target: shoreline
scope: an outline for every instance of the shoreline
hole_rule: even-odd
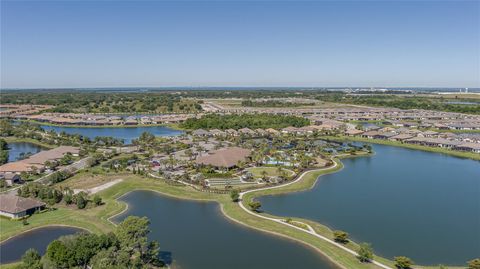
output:
[[[281,237],[285,239],[297,242],[310,248],[332,263],[340,269],[349,269],[341,264],[318,248],[313,245],[309,243],[294,237],[284,234],[264,229],[251,225],[250,225],[232,217],[225,212],[223,203],[217,200],[198,199],[186,197],[182,197],[168,194],[157,190],[145,189],[139,188],[141,189],[134,189],[124,193],[115,198],[115,201],[118,203],[124,204],[125,208],[119,212],[107,218],[107,220],[116,226],[117,224],[110,220],[126,212],[129,208],[129,204],[125,202],[117,200],[133,192],[138,191],[142,191],[153,192],[158,195],[166,197],[169,199],[175,199],[194,202],[212,203],[215,202],[218,206],[222,215],[226,221],[232,222],[233,224],[238,225],[252,229],[275,236]],[[189,185],[184,185],[187,187]]]
[[[35,139],[29,138],[22,138],[13,136],[10,136],[6,137],[0,137],[2,139],[4,139],[7,143],[30,143],[46,149],[52,149],[58,146],[53,145],[50,145],[39,141]]]
[[[125,213],[129,207],[128,203],[117,200],[129,193],[136,191],[151,191],[169,198],[194,201],[197,202],[217,202],[225,219],[242,226],[298,242],[306,246],[314,248],[317,253],[332,262],[340,268],[370,268],[377,265],[370,263],[365,264],[357,262],[357,258],[347,253],[337,253],[340,249],[336,246],[332,246],[333,250],[325,247],[320,240],[304,229],[298,229],[294,227],[279,229],[278,222],[270,223],[263,228],[258,219],[264,217],[278,218],[280,220],[289,217],[282,217],[271,215],[265,212],[260,215],[253,213],[253,225],[252,220],[245,217],[245,212],[226,195],[213,195],[208,197],[209,194],[205,194],[194,190],[187,185],[180,187],[164,188],[168,185],[154,187],[144,183],[141,184],[125,191],[121,188],[108,199],[118,204],[120,207],[111,211],[113,214],[98,218],[112,225],[117,226],[111,219]],[[326,168],[321,168],[304,172],[303,178],[288,185],[278,185],[275,189],[265,190],[260,189],[252,191],[251,195],[245,194],[244,198],[241,202],[267,195],[271,195],[286,194],[301,191],[305,191],[313,188],[320,179],[322,175],[338,172],[342,170],[344,166],[340,159],[333,159],[337,166]],[[318,228],[324,229],[329,233],[334,232],[329,227],[312,220],[293,218],[310,226],[313,225]],[[379,256],[375,256],[375,261],[385,264],[393,267],[393,261]],[[320,236],[327,238],[329,234],[312,229]],[[369,157],[371,154],[348,156],[349,157]],[[434,268],[434,266],[424,266],[418,265],[414,268]],[[192,197],[191,193],[197,193],[201,198]],[[260,193],[252,194],[255,192],[266,192],[276,190],[271,193]],[[62,225],[51,224],[40,227],[53,226],[60,226]],[[446,268],[462,268],[457,265]],[[350,240],[352,243],[351,247],[356,245],[355,241]],[[355,266],[351,265],[352,260],[356,261]],[[180,194],[174,192],[180,190]],[[346,255],[350,259],[345,260]],[[108,191],[108,189],[101,191],[103,192]],[[297,230],[302,231],[299,234]],[[111,188],[115,189],[115,185]]]
[[[15,238],[16,237],[29,232],[33,232],[32,231],[44,228],[53,227],[67,227],[74,228],[92,233],[92,231],[87,228],[82,227],[73,225],[63,224],[48,224],[46,225],[38,226],[21,232],[15,235],[13,235],[1,241],[0,240],[0,245],[6,242]]]
[[[182,131],[187,130],[180,127],[179,128],[179,124],[175,123],[150,124],[146,124],[124,125],[89,125],[67,124],[57,124],[48,122],[44,122],[32,120],[27,120],[15,119],[16,121],[32,123],[33,124],[49,126],[55,127],[76,128],[89,128],[93,129],[110,128],[132,128],[155,127],[167,127],[172,129]]]
[[[375,144],[397,147],[405,148],[413,150],[417,150],[434,153],[447,155],[459,158],[475,160],[480,162],[480,154],[476,153],[470,152],[455,151],[437,147],[431,147],[419,145],[411,144],[407,144],[395,141],[384,140],[364,138],[357,137],[343,136],[320,136],[320,139],[324,139],[334,141],[338,141],[349,142],[347,141],[355,142],[359,142]]]

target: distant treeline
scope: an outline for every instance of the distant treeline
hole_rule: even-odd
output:
[[[7,91],[1,93],[2,104],[26,104],[49,105],[56,106],[49,112],[72,113],[156,113],[181,112],[195,112],[201,110],[200,104],[194,100],[184,99],[177,95],[170,93],[106,93],[84,92],[77,91],[65,92],[31,91],[24,92],[22,91]]]
[[[453,99],[449,99],[430,97],[410,97],[390,95],[360,96],[356,96],[341,94],[329,94],[317,97],[317,99],[324,101],[372,106],[391,107],[402,109],[420,109],[462,113],[473,114],[480,114],[480,105],[450,104],[447,103],[448,100],[455,100]],[[469,100],[461,100],[465,102]]]
[[[310,103],[287,102],[284,102],[276,100],[255,101],[249,100],[246,100],[242,101],[241,105],[245,107],[289,107],[310,106],[316,104],[312,102]]]
[[[189,119],[180,125],[182,128],[191,129],[219,129],[223,130],[228,129],[234,129],[249,128],[253,129],[260,128],[284,128],[289,126],[300,127],[309,125],[309,120],[301,117],[293,116],[276,115],[268,114],[245,114],[237,115],[239,114],[226,115],[210,114],[198,119]]]

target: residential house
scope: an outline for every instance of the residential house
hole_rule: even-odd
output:
[[[46,204],[42,202],[35,199],[19,197],[20,196],[2,194],[0,197],[0,215],[15,219],[21,218],[30,215],[39,210],[43,210],[45,208]]]

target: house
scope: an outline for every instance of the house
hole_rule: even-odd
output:
[[[15,195],[8,195],[2,194],[0,197],[0,215],[15,219],[21,218],[30,215],[39,210],[43,210],[45,208],[46,204],[42,202],[35,199],[27,198],[20,197]]]
[[[224,136],[225,134],[225,132],[218,129],[212,129],[211,131],[210,129],[210,134],[214,136]]]
[[[42,151],[29,157],[29,158],[22,160],[22,162],[33,165],[44,165],[46,161],[50,161],[51,162],[59,160],[66,154],[69,153],[73,155],[71,156],[78,156],[79,154],[79,148],[75,147],[67,146],[62,146],[46,151]]]
[[[251,154],[251,150],[237,147],[226,147],[228,148],[217,149],[219,150],[211,151],[209,155],[198,156],[195,162],[199,165],[210,165],[219,168],[226,168],[228,169],[236,166],[239,162],[243,162],[248,160],[248,158]]]
[[[254,135],[256,134],[255,131],[252,130],[248,128],[241,128],[243,129],[239,129],[238,132],[242,134],[249,135]]]
[[[319,130],[316,127],[312,126],[304,126],[306,127],[301,127],[297,129],[297,133],[304,134],[311,134]]]
[[[480,143],[475,143],[467,142],[469,143],[465,143],[455,146],[454,148],[455,150],[464,151],[472,152],[476,153],[480,153]]]
[[[37,170],[41,170],[43,169],[43,165],[33,165],[22,161],[18,161],[16,162],[11,162],[0,166],[0,173],[16,173],[20,174],[22,172],[33,172],[36,168]]]
[[[238,132],[236,130],[232,129],[229,129],[225,130],[226,134],[233,136],[238,136]]]
[[[379,135],[381,133],[377,131],[368,131],[363,133],[362,132],[361,137],[366,138],[372,139],[376,137],[375,136]]]
[[[258,129],[255,129],[255,132],[260,135],[263,136],[268,135],[268,132],[265,130],[260,128],[256,128]]]
[[[210,134],[209,132],[203,129],[198,129],[196,130],[195,130],[191,133],[195,136],[201,136],[206,137],[204,136],[209,136]]]
[[[0,180],[4,180],[7,186],[11,186],[16,183],[20,183],[21,182],[21,178],[19,174],[13,173],[4,173],[0,174]]]
[[[393,137],[397,135],[395,132],[382,132],[380,133],[379,133],[375,135],[373,135],[373,138],[376,139],[390,139],[388,138]]]
[[[282,133],[287,134],[293,134],[297,133],[297,128],[295,127],[290,126],[290,127],[283,128],[281,131]]]
[[[269,128],[265,130],[267,132],[274,135],[278,135],[280,132],[272,128]]]
[[[459,141],[450,140],[441,138],[425,138],[418,137],[414,138],[405,140],[405,142],[411,144],[415,144],[427,146],[441,147],[444,148],[453,148],[463,143]]]
[[[403,141],[407,139],[413,138],[413,136],[409,134],[400,134],[393,136],[387,139],[394,141]]]
[[[137,123],[138,123],[136,118],[131,116],[132,117],[127,117],[124,123],[126,125],[137,125]]]
[[[363,131],[356,129],[349,129],[345,131],[345,135],[349,136],[353,136],[358,135],[363,133]]]
[[[434,131],[428,130],[424,132],[418,134],[418,137],[436,137],[439,133]]]

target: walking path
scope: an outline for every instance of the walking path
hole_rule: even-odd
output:
[[[294,184],[302,180],[305,175],[310,172],[319,171],[330,169],[337,167],[338,165],[337,161],[334,161],[334,165],[330,167],[313,170],[303,172],[297,179],[288,183],[280,185],[255,189],[246,191],[239,194],[239,199],[238,203],[241,208],[247,213],[263,219],[269,220],[304,232],[316,237],[338,247],[343,250],[355,256],[358,256],[358,253],[346,247],[345,246],[315,232],[315,231],[310,225],[303,223],[307,226],[308,230],[299,227],[292,224],[288,223],[283,219],[274,218],[270,217],[263,216],[248,209],[244,206],[241,200],[245,194],[254,192],[267,190],[279,188]],[[371,262],[376,265],[382,268],[387,269],[394,269],[382,263],[372,260]]]
[[[123,181],[123,179],[117,179],[112,181],[111,181],[101,185],[88,189],[75,189],[73,190],[75,194],[83,191],[89,194],[94,194],[101,191],[106,189],[114,185]]]

